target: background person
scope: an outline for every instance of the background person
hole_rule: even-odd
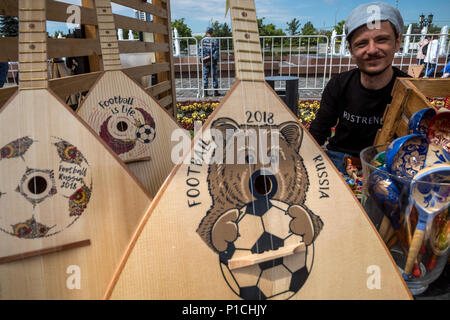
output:
[[[209,95],[207,90],[209,85],[208,82],[209,75],[212,73],[213,80],[214,96],[220,96],[218,90],[218,73],[217,66],[218,68],[219,48],[219,44],[217,39],[212,39],[213,31],[211,27],[206,30],[206,37],[201,40],[199,51],[199,56],[201,57],[203,69],[203,83],[205,91],[204,92],[205,96]]]
[[[428,36],[425,36],[424,40],[418,43],[419,47],[417,54],[417,60],[418,60],[417,64],[420,65],[424,64],[424,60],[427,52],[429,41],[430,43],[431,36],[427,35]]]
[[[439,56],[439,42],[437,38],[437,36],[433,36],[432,39],[428,45],[427,53],[425,57],[424,61],[426,65],[424,78],[427,78],[431,76],[435,71],[437,63],[437,60]]]
[[[375,2],[361,5],[352,11],[347,19],[345,24],[349,50],[358,68],[334,76],[328,83],[323,93],[320,107],[315,120],[311,123],[310,132],[319,144],[323,145],[331,135],[331,128],[335,126],[335,135],[329,139],[325,151],[337,168],[345,174],[345,157],[354,158],[351,163],[357,163],[362,149],[372,146],[377,132],[383,125],[383,115],[387,104],[391,102],[391,93],[396,77],[408,77],[407,74],[392,66],[395,53],[400,49],[403,21],[399,11],[393,7],[383,2]],[[378,15],[373,14],[373,6],[377,7]]]

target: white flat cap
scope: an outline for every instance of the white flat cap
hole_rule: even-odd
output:
[[[390,5],[383,2],[370,2],[372,3],[363,4],[354,9],[350,14],[347,19],[345,25],[345,32],[347,36],[360,27],[367,24],[368,25],[372,24],[376,21],[390,21],[394,26],[398,34],[403,34],[403,27],[404,23],[401,15],[398,9],[395,8]]]

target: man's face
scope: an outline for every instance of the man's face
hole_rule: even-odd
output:
[[[389,21],[384,21],[380,23],[380,28],[370,29],[365,25],[355,31],[351,38],[351,42],[350,51],[357,65],[361,71],[369,75],[378,75],[388,68],[392,63],[395,53],[400,49],[401,37],[400,35],[396,40],[394,31]]]

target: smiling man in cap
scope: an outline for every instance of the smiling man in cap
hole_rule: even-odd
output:
[[[327,85],[322,95],[321,106],[315,119],[310,126],[310,132],[319,144],[323,145],[331,135],[331,128],[335,126],[335,135],[329,139],[325,150],[327,154],[339,170],[345,174],[345,158],[358,157],[361,150],[373,144],[378,129],[382,127],[382,120],[386,105],[392,101],[391,92],[396,78],[409,76],[392,65],[395,53],[400,49],[401,39],[403,28],[403,20],[399,11],[393,7],[383,2],[374,2],[366,4],[360,5],[351,12],[346,21],[345,28],[347,36],[349,50],[357,68],[334,76]]]

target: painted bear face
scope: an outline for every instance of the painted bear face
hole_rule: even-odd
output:
[[[227,118],[221,118],[212,123],[212,129],[219,131],[219,135],[212,134],[217,146],[214,156],[222,160],[222,164],[213,163],[210,167],[208,178],[213,198],[219,202],[225,202],[237,206],[242,205],[263,197],[280,200],[287,203],[303,203],[305,198],[308,185],[308,176],[299,151],[301,145],[303,133],[299,124],[293,121],[286,122],[279,125],[270,125],[256,126],[238,125],[234,120]]]

